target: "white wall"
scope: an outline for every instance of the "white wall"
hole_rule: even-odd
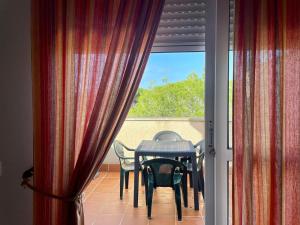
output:
[[[0,176],[0,225],[32,225],[32,196],[31,192],[20,187],[21,177],[22,172],[32,166],[32,105],[31,96],[32,92],[31,87],[30,21],[30,0],[1,0],[0,3],[0,160],[2,163],[2,176]]]

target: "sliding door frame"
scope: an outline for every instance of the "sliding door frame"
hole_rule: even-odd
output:
[[[215,55],[216,51],[215,46],[216,35],[215,31],[216,13],[216,0],[207,0],[206,3],[206,21],[205,44],[205,109],[205,225],[215,225],[215,161],[214,148],[215,144],[214,137],[214,122],[215,118],[214,113],[215,91]]]
[[[229,7],[229,0],[217,0],[217,19],[216,28],[217,32],[216,47],[216,67],[215,104],[216,114],[215,112],[216,146],[217,151],[216,158],[216,195],[216,224],[221,225],[229,225],[229,208],[228,171],[228,162],[232,160],[232,149],[228,149],[228,103],[229,105],[228,98],[228,72],[229,64],[228,60],[229,52],[229,16],[230,12]]]
[[[229,38],[229,0],[208,0],[206,10],[206,44],[205,48],[206,56],[205,103],[205,141],[206,139],[205,161],[205,225],[228,225],[228,162],[232,160],[232,150],[228,149],[227,145],[228,129],[227,117],[228,91],[228,60]]]

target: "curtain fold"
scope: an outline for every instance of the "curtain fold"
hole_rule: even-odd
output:
[[[233,225],[295,225],[300,224],[300,83],[300,1],[296,0],[236,0],[235,7],[234,82],[234,110],[233,123],[234,143],[233,148],[234,152],[233,211]]]
[[[93,0],[89,1],[81,0],[56,0],[46,1],[32,0],[32,64],[34,115],[34,187],[41,192],[34,195],[34,225],[83,225],[84,221],[81,195],[99,168],[113,140],[120,129],[130,107],[142,76],[156,32],[165,0]],[[51,198],[42,192],[61,197],[61,199]]]

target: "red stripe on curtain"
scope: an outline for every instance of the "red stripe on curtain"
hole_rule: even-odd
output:
[[[123,123],[130,107],[142,76],[154,39],[164,4],[164,0],[115,0],[111,1],[99,0],[86,1],[82,0],[69,1],[65,0],[56,0],[46,1],[32,0],[32,59],[34,114],[34,187],[42,193],[34,193],[34,225],[75,225],[84,223],[82,204],[80,196],[95,174],[102,162],[112,142]],[[62,198],[58,199],[47,197],[43,192]]]
[[[238,225],[295,225],[300,224],[300,94],[300,22],[299,18],[300,2],[296,0],[256,0],[252,1],[242,0],[236,0],[235,18],[234,71],[234,151],[233,214],[233,224]]]

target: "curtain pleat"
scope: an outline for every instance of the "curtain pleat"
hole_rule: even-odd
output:
[[[233,225],[295,225],[300,224],[300,83],[300,22],[299,18],[300,6],[300,1],[296,0],[236,0],[235,8],[234,63],[234,109],[233,124],[234,141],[233,148],[234,152],[233,211]]]
[[[52,0],[46,1],[32,0],[32,64],[34,115],[34,187],[42,192],[34,194],[34,225],[83,225],[84,221],[81,195],[99,168],[111,144],[125,119],[136,92],[149,55],[156,32],[165,0],[93,0],[89,1],[81,0]],[[61,197],[61,199],[56,199],[42,194],[43,192]]]

